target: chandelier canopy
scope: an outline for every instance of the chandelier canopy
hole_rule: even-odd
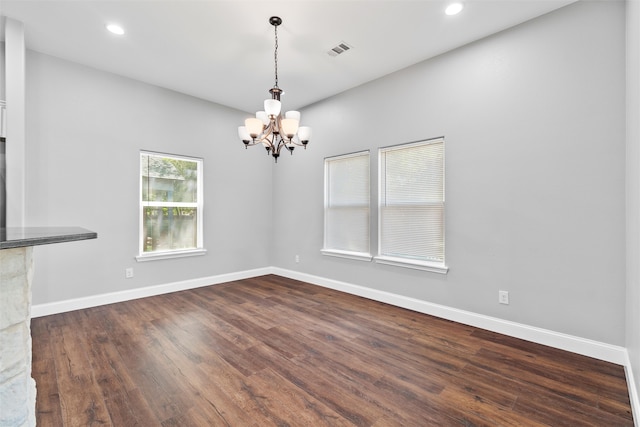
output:
[[[282,117],[280,97],[283,92],[278,85],[278,37],[277,30],[282,21],[281,17],[273,16],[269,20],[270,24],[274,26],[275,40],[274,60],[275,68],[275,84],[269,91],[271,98],[264,101],[264,110],[256,112],[255,118],[249,118],[245,120],[245,126],[238,126],[238,135],[246,147],[262,144],[266,148],[267,154],[271,154],[276,162],[283,147],[293,154],[295,146],[303,146],[305,150],[311,136],[311,127],[299,126],[300,120],[300,111],[287,111]]]

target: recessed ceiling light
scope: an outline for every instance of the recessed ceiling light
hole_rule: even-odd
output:
[[[455,15],[462,11],[463,7],[464,7],[462,3],[456,2],[457,3],[452,3],[445,8],[445,13],[448,15]]]
[[[124,29],[120,26],[116,24],[110,24],[106,25],[107,30],[114,34],[121,35],[122,35],[125,33]]]

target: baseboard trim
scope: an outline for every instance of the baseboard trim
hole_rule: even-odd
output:
[[[50,303],[33,305],[31,314],[34,318],[76,310],[202,287],[270,274],[274,274],[385,303],[514,337],[606,361],[624,366],[626,375],[635,426],[640,427],[640,401],[627,349],[621,347],[544,329],[479,314],[421,300],[331,279],[276,267],[266,267],[256,269],[177,282]]]
[[[278,268],[272,268],[272,273],[285,277],[348,293],[381,302],[480,328],[537,343],[617,364],[624,366],[631,406],[635,427],[640,427],[640,395],[637,389],[631,362],[626,348],[544,329],[453,308],[391,293],[299,272]]]
[[[625,371],[631,406],[634,417],[634,427],[640,427],[640,396],[638,395],[638,391],[635,386],[636,384],[634,376],[631,362],[629,357],[628,350],[625,350]]]
[[[255,277],[272,273],[272,267],[263,268],[200,278],[165,284],[146,287],[67,300],[44,304],[37,304],[32,306],[31,315],[34,318],[76,310],[88,308],[158,295],[212,285]]]
[[[275,274],[285,277],[306,282],[404,308],[522,339],[622,365],[628,366],[628,356],[625,348],[505,320],[391,293],[331,279],[276,267],[266,267],[257,269],[200,278],[165,284],[56,302],[32,306],[32,317],[38,317],[152,296],[250,278],[268,274]]]
[[[299,272],[278,268],[272,268],[272,273],[285,277],[306,282],[404,308],[491,331],[560,349],[621,365],[627,366],[628,358],[625,348],[579,337],[475,313],[387,292]]]

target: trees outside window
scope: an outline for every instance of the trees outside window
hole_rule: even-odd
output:
[[[140,152],[140,256],[196,250],[203,248],[202,235],[202,163],[202,159],[148,152]]]

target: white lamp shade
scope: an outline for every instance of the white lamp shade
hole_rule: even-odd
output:
[[[264,102],[264,106],[266,114],[276,116],[280,114],[281,108],[281,102],[275,99],[266,99]]]
[[[281,120],[281,131],[289,138],[293,138],[297,132],[298,130],[298,124],[299,124],[298,120],[297,120],[290,118],[286,118]]]
[[[298,136],[301,142],[302,141],[309,141],[312,135],[312,131],[310,127],[306,126],[300,126],[298,130]]]
[[[288,111],[287,113],[286,111],[285,117],[288,119],[294,119],[298,121],[299,123],[300,119],[300,112],[298,111]]]
[[[245,126],[239,126],[238,128],[238,132],[239,138],[243,141],[249,141],[252,139],[247,130]]]
[[[255,138],[262,132],[263,128],[263,124],[262,120],[255,118],[249,118],[245,120],[245,126],[247,131],[253,139],[254,138]]]
[[[256,114],[256,118],[261,120],[265,126],[269,124],[269,118],[266,112],[264,111],[257,111]]]

